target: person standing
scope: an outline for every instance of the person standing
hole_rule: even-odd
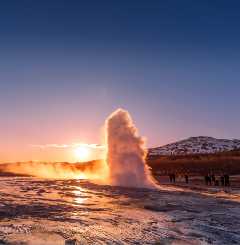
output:
[[[224,177],[225,186],[230,186],[229,175],[227,174],[225,174]]]
[[[212,185],[212,181],[211,176],[212,175],[208,174],[208,179],[209,185]]]
[[[225,186],[225,180],[223,175],[222,174],[220,178],[221,186]]]
[[[204,176],[205,182],[205,184],[208,185],[208,176],[206,175]]]
[[[176,179],[175,173],[174,172],[172,176],[173,180],[173,183],[175,183]]]
[[[189,180],[187,173],[185,176],[185,180],[186,184],[188,184]]]
[[[171,184],[172,182],[172,174],[169,174],[169,178]]]

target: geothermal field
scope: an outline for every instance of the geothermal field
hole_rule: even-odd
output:
[[[77,0],[10,0],[0,2],[0,245],[173,245],[240,245],[240,95],[240,1],[210,0],[120,1],[98,0],[85,1]]]
[[[106,185],[97,185],[85,180],[46,180],[34,178],[15,177],[1,178],[0,184],[1,188],[0,197],[1,202],[0,209],[0,244],[58,245],[79,244],[220,244],[239,244],[240,214],[239,192],[235,193],[216,192],[207,190],[186,190],[182,188],[159,188],[153,189],[118,187]]]
[[[119,109],[109,116],[105,124],[105,142],[107,146],[106,159],[98,162],[98,166],[89,166],[78,168],[69,164],[45,164],[31,163],[6,165],[1,171],[12,175],[3,175],[0,180],[0,245],[65,245],[88,244],[217,244],[239,244],[240,238],[240,194],[239,189],[208,187],[201,186],[197,188],[174,185],[163,185],[152,177],[152,173],[145,161],[146,153],[143,139],[139,136],[130,116],[127,111]]]

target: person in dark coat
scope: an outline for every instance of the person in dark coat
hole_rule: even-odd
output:
[[[176,179],[176,178],[175,174],[172,175],[173,179],[173,183],[175,183]]]
[[[224,186],[225,184],[225,180],[223,175],[222,174],[220,178],[221,186]]]
[[[212,185],[212,180],[210,174],[208,174],[208,179],[209,185]]]
[[[204,176],[205,184],[208,185],[208,176],[206,175]]]
[[[185,175],[185,181],[187,185],[189,181],[188,175]]]
[[[169,179],[172,184],[172,174],[169,174]]]
[[[225,174],[224,177],[225,186],[230,186],[229,175],[227,174]]]

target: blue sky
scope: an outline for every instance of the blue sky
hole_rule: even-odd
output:
[[[146,136],[148,146],[155,146],[191,136],[205,135],[223,138],[240,138],[240,116],[239,112],[240,68],[240,5],[239,1],[184,1],[87,1],[16,1],[10,0],[0,3],[0,107],[1,118],[0,125],[1,138],[0,143],[1,149],[0,154],[7,159],[12,149],[17,147],[27,154],[31,151],[26,147],[31,144],[59,144],[79,141],[89,143],[100,143],[101,139],[100,129],[106,117],[114,110],[120,107],[129,110],[142,135]],[[25,146],[25,151],[21,147]]]

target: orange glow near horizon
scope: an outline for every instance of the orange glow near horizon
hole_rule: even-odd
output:
[[[90,148],[84,145],[81,145],[74,149],[74,153],[77,160],[77,161],[84,162],[91,160],[92,156],[91,158],[92,153],[91,155],[91,150],[89,149]]]
[[[2,147],[0,150],[0,163],[19,162],[67,162],[71,163],[80,162],[84,162],[101,159],[104,159],[105,153],[105,147],[106,146],[92,143],[86,143],[80,142],[82,143],[75,142],[71,143],[67,143],[51,144],[34,144],[10,145],[4,152]]]

